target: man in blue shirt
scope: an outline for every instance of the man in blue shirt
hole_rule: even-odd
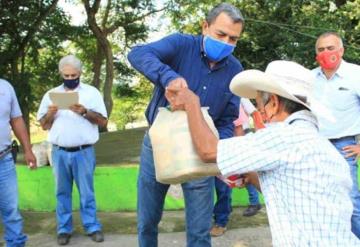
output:
[[[4,227],[4,238],[8,247],[18,247],[25,246],[27,237],[23,232],[23,221],[18,206],[18,189],[15,164],[11,152],[11,130],[12,130],[23,146],[24,154],[24,158],[29,168],[36,168],[36,159],[32,151],[29,137],[22,115],[14,89],[9,82],[2,79],[0,79],[0,147],[0,211]]]
[[[324,105],[329,109],[337,121],[336,123],[332,123],[325,118],[318,117],[320,134],[328,138],[348,162],[353,182],[351,197],[353,205],[352,226],[353,233],[360,239],[360,191],[358,185],[358,169],[356,160],[360,155],[360,144],[356,144],[356,136],[360,134],[360,66],[355,64],[349,63],[342,59],[344,52],[343,42],[339,34],[332,32],[327,32],[319,36],[315,46],[317,55],[316,59],[320,66],[312,70],[316,77],[316,81],[314,85],[314,96]]]
[[[134,47],[129,54],[128,58],[133,67],[149,79],[155,86],[151,101],[146,111],[146,117],[151,126],[156,116],[158,107],[163,107],[170,104],[164,96],[166,88],[189,88],[200,98],[201,106],[209,106],[209,113],[213,120],[221,138],[227,138],[233,136],[233,122],[238,116],[239,98],[231,93],[229,89],[229,84],[234,75],[241,71],[242,67],[238,60],[231,55],[240,36],[244,24],[244,20],[239,10],[229,4],[222,3],[210,11],[202,27],[202,35],[196,36],[176,33],[149,44]],[[138,237],[140,246],[157,246],[158,224],[161,219],[165,198],[169,185],[156,182],[152,149],[148,134],[145,133],[141,155],[140,170],[138,180],[138,203],[137,207],[138,219]],[[185,201],[187,241],[187,246],[211,246],[210,230],[213,207],[213,195],[214,177],[206,177],[201,179],[194,180],[182,184]]]

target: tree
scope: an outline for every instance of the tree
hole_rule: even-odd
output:
[[[356,63],[360,63],[359,35],[359,20],[360,16],[359,11],[360,1],[332,1],[288,0],[248,0],[246,1],[230,1],[241,10],[245,18],[245,29],[233,54],[240,59],[245,68],[251,68],[264,69],[269,62],[278,59],[286,59],[296,61],[310,68],[316,67],[315,58],[315,51],[314,47],[317,36],[326,31],[336,31],[344,36],[345,46],[347,50],[344,58]],[[217,1],[209,0],[182,0],[177,2],[172,10],[167,12],[170,17],[175,28],[186,32],[195,33],[200,33],[200,23],[204,18],[208,10],[217,4]]]
[[[109,115],[111,115],[113,104],[112,95],[112,91],[114,76],[114,63],[113,46],[109,37],[116,32],[121,34],[116,36],[118,37],[117,42],[120,42],[122,47],[121,52],[125,52],[130,45],[140,40],[144,40],[147,36],[147,28],[144,23],[144,19],[148,16],[160,11],[155,8],[151,0],[121,0],[115,1],[107,0],[103,7],[101,4],[101,0],[96,0],[91,3],[90,0],[83,0],[87,16],[88,25],[96,38],[96,52],[93,58],[93,70],[94,74],[93,81],[93,85],[99,88],[101,83],[100,84],[101,66],[104,59],[106,74],[103,89],[105,105]]]
[[[29,63],[33,63],[36,67],[36,61],[38,61],[41,49],[48,41],[54,38],[49,35],[55,27],[66,26],[66,19],[61,10],[56,8],[58,0],[45,0],[41,1],[29,0],[24,1],[0,1],[1,14],[0,19],[0,72],[4,77],[9,79],[14,86],[17,93],[25,121],[29,127],[29,114],[32,109],[34,96],[32,93],[31,81],[33,74],[29,73]]]

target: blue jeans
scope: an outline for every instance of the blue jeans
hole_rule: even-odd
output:
[[[96,163],[95,158],[94,148],[90,147],[74,152],[70,152],[59,149],[57,146],[53,146],[52,152],[53,168],[55,179],[57,204],[56,208],[57,226],[57,233],[72,233],[73,229],[72,218],[72,196],[73,180],[76,183],[80,197],[80,213],[84,229],[89,234],[101,230],[101,225],[97,219],[96,214],[96,206],[93,183],[93,177]]]
[[[255,186],[251,184],[249,184],[246,186],[247,192],[248,190],[249,200],[249,204],[252,205],[258,205],[259,203],[259,195],[257,190]]]
[[[19,247],[24,246],[27,239],[27,236],[23,232],[23,222],[18,207],[18,189],[16,173],[15,165],[11,154],[7,154],[3,159],[0,159],[0,211],[2,219],[4,226],[4,238],[6,242],[6,247]]]
[[[232,190],[228,185],[219,179],[219,178],[215,177],[215,189],[217,197],[217,200],[214,206],[213,215],[214,213],[214,223],[219,226],[224,227],[227,225],[229,218],[230,214],[232,211],[232,205],[231,207],[232,197],[231,199]]]
[[[158,245],[158,225],[161,219],[164,206],[164,201],[169,185],[156,182],[152,147],[148,134],[145,134],[142,147],[140,164],[140,168],[137,185],[138,193],[137,197],[138,235],[139,247],[154,247]],[[185,202],[186,225],[187,247],[200,247],[211,246],[210,230],[211,224],[211,216],[213,208],[213,177],[206,177],[181,184],[183,190]]]
[[[351,157],[345,158],[348,163],[350,167],[351,178],[353,183],[351,192],[350,194],[354,209],[353,208],[353,212],[351,220],[352,226],[352,231],[360,240],[360,193],[358,185],[358,174],[357,176],[358,169],[355,155]],[[349,145],[356,145],[356,142],[354,137],[346,137],[338,139],[332,140],[331,141],[332,143],[343,156],[346,153],[342,151],[342,148]]]

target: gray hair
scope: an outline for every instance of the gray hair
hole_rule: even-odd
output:
[[[68,55],[64,57],[59,61],[59,72],[62,73],[62,70],[65,65],[68,65],[79,71],[81,74],[82,70],[82,64],[81,62],[76,56],[72,55]]]
[[[290,114],[302,110],[309,110],[308,108],[301,104],[293,101],[291,100],[278,95],[277,96],[280,102],[281,102],[284,108],[284,111]],[[264,106],[270,101],[271,93],[267,92],[259,91]]]
[[[330,32],[321,33],[323,34],[319,35],[316,41],[315,47],[315,51],[317,52],[316,48],[317,48],[318,41],[323,38],[329,37],[330,36],[334,36],[339,40],[340,48],[343,48],[343,43],[342,38],[337,32],[329,31]]]
[[[244,18],[239,9],[232,5],[228,3],[221,3],[219,4],[209,11],[208,15],[207,13],[206,21],[209,25],[213,23],[218,16],[222,13],[226,13],[233,21],[235,23],[239,23],[244,24]]]

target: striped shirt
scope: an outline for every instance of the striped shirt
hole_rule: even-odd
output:
[[[265,200],[274,246],[356,246],[360,246],[360,241],[351,231],[351,217],[353,208],[349,195],[352,185],[349,168],[346,162],[329,141],[319,135],[316,118],[308,111],[304,110],[292,114],[283,122],[271,124],[266,128],[242,137],[236,137],[219,141],[217,159],[219,169],[225,177],[235,174],[240,174],[251,171],[257,171],[259,176],[260,184]]]

